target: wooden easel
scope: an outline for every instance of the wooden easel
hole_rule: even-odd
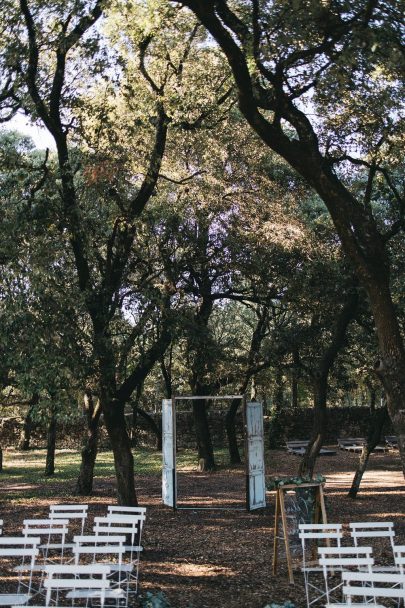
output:
[[[286,554],[289,580],[290,584],[294,584],[292,561],[288,534],[287,517],[285,509],[285,492],[299,488],[314,488],[315,495],[314,518],[313,523],[327,523],[327,518],[324,500],[323,489],[323,484],[320,482],[308,482],[300,485],[290,484],[279,487],[276,491],[276,504],[275,519],[274,536],[273,559],[273,575],[277,574],[278,559],[279,521],[280,513],[282,522],[283,532],[282,536],[284,541]]]

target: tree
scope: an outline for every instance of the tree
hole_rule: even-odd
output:
[[[261,3],[256,0],[244,2],[181,0],[180,4],[191,9],[225,54],[234,78],[241,112],[265,144],[285,159],[321,197],[328,209],[343,247],[351,262],[360,283],[368,294],[379,342],[380,358],[374,367],[386,391],[388,410],[398,436],[402,465],[405,475],[405,349],[390,289],[390,240],[403,231],[405,206],[396,166],[391,163],[393,149],[398,149],[398,132],[401,116],[401,2],[396,0],[380,3],[370,0],[360,0],[349,5],[345,2],[296,2],[287,5],[283,2]],[[377,181],[376,176],[381,176],[390,192],[386,202],[387,211],[383,225],[375,215],[372,203]],[[353,167],[360,167],[361,188],[352,184]],[[357,154],[350,154],[354,146]]]

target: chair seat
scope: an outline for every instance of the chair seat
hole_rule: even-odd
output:
[[[0,606],[7,606],[16,605],[21,606],[27,604],[32,596],[29,594],[0,594]]]
[[[377,604],[363,603],[356,603],[350,602],[352,603],[333,603],[325,604],[325,608],[378,608],[386,608],[386,606]]]
[[[103,594],[103,592],[99,590],[79,590],[75,591],[71,591],[66,594],[66,597],[70,599],[85,599],[100,598]],[[105,599],[120,599],[126,597],[125,593],[123,589],[107,589],[104,593]]]
[[[144,551],[143,550],[143,546],[124,546],[125,551],[136,552]]]
[[[75,545],[72,543],[64,543],[66,544],[58,543],[51,543],[47,544],[43,544],[38,547],[41,549],[72,549]]]

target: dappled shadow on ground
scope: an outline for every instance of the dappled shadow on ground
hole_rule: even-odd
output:
[[[261,608],[271,602],[281,603],[290,598],[299,608],[305,605],[302,576],[295,572],[296,586],[290,586],[287,581],[285,561],[281,561],[278,575],[274,578],[271,571],[274,517],[274,492],[268,493],[268,507],[255,513],[225,509],[244,502],[244,466],[201,475],[192,469],[181,473],[180,487],[182,499],[191,507],[197,503],[216,507],[220,510],[198,510],[194,508],[175,512],[161,504],[160,477],[137,474],[136,483],[140,503],[148,507],[143,543],[145,548],[141,566],[141,591],[160,589],[166,593],[174,608],[203,608],[207,607],[248,608]],[[398,457],[394,454],[372,456],[359,498],[355,501],[347,497],[357,459],[356,455],[339,452],[335,456],[320,458],[317,470],[326,475],[327,481],[325,491],[329,520],[345,523],[366,520],[389,520],[395,522],[399,543],[405,543],[405,490]],[[0,489],[12,488],[14,500],[5,503],[0,493],[0,518],[4,518],[6,535],[18,532],[24,518],[46,516],[50,502],[83,502],[83,498],[71,496],[75,483],[53,479],[44,491],[55,493],[51,500],[39,487],[30,488],[38,497],[21,500],[17,498],[27,489],[22,477],[11,482],[4,475],[0,480]],[[96,480],[95,495],[90,500],[90,513],[87,531],[91,531],[93,516],[105,514],[107,505],[114,501],[114,481],[111,476]],[[297,473],[299,458],[279,450],[269,453],[267,471],[268,475],[289,475]],[[382,560],[389,560],[389,548],[382,543],[375,549]]]

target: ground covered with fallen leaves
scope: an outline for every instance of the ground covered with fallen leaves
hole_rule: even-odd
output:
[[[163,591],[173,608],[261,608],[273,602],[280,603],[290,599],[298,608],[306,605],[302,576],[297,568],[295,575],[295,585],[288,584],[286,564],[281,551],[278,575],[272,575],[272,565],[275,493],[269,492],[267,498],[268,507],[249,514],[245,509],[245,476],[243,467],[222,468],[214,473],[199,473],[190,465],[179,473],[178,498],[180,509],[175,512],[161,504],[161,483],[158,475],[139,474],[136,479],[139,503],[148,507],[143,539],[144,550],[140,573],[140,593]],[[359,456],[339,451],[336,455],[319,458],[317,471],[326,476],[325,495],[329,522],[376,521],[394,521],[397,544],[405,544],[405,489],[398,454],[394,452],[372,455],[358,498],[354,500],[346,497]],[[97,479],[94,496],[85,501],[73,495],[74,483],[60,483],[56,477],[44,490],[40,486],[32,488],[32,498],[24,498],[28,487],[23,479],[11,482],[5,473],[0,476],[0,519],[4,519],[4,535],[19,533],[24,518],[46,517],[50,503],[65,502],[89,502],[89,532],[93,516],[105,514],[107,505],[114,502],[114,478],[109,475]],[[266,472],[268,476],[295,475],[300,458],[277,449],[268,453]],[[385,563],[392,561],[388,544],[379,542],[375,548],[379,558]],[[10,585],[3,577],[0,592],[4,592]],[[13,497],[4,500],[6,493]]]

